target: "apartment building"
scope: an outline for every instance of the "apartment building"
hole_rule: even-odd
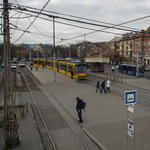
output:
[[[150,61],[150,27],[146,30],[141,30],[141,32],[137,33],[136,33],[132,36],[136,37],[134,38],[134,42],[133,57],[135,58],[137,56],[138,46],[138,42],[139,44],[139,53],[140,63],[144,65],[149,65]]]
[[[133,48],[134,38],[133,37],[129,37],[126,35],[127,36],[123,36],[121,40],[119,41],[120,43],[119,52],[120,50],[120,55],[123,55],[124,56],[124,60],[123,58],[122,63],[128,63],[132,64],[133,62]]]
[[[110,47],[112,51],[115,50],[119,51],[120,55],[124,56],[124,58],[121,63],[124,63],[135,64],[137,59],[137,52],[139,52],[139,58],[140,64],[147,65],[149,65],[150,63],[150,27],[149,27],[145,30],[141,30],[140,32],[130,33],[129,33],[122,35],[121,39],[118,42],[116,37],[110,41],[108,42],[110,43],[109,47]],[[138,48],[138,42],[139,44],[139,51]],[[118,47],[117,45],[119,45],[119,49]]]

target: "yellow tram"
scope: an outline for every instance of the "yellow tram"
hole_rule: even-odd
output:
[[[74,75],[73,78],[78,79],[78,78],[81,79],[87,79],[87,68],[86,63],[80,63],[65,61],[55,60],[55,69],[56,71],[69,76],[71,77],[71,72],[72,70]],[[48,59],[36,59],[36,57],[33,61],[33,65],[35,66],[38,65],[39,67],[43,67],[43,64],[45,68],[48,67],[46,68],[50,69],[54,70],[54,60]]]

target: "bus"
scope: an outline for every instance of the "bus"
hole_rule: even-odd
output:
[[[130,75],[137,76],[137,66],[136,65],[126,64],[120,64],[119,67],[119,72]],[[144,67],[143,66],[139,66],[138,75],[139,76],[143,77],[145,73],[144,72]]]

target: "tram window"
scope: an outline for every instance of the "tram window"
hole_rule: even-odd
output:
[[[61,64],[60,67],[61,70],[65,70],[65,65]]]
[[[34,60],[34,64],[37,64],[37,60]]]
[[[39,61],[39,64],[42,65],[44,64],[44,61]]]
[[[78,66],[78,73],[86,73],[86,66]]]
[[[72,67],[70,66],[68,66],[68,72],[71,72],[72,71]]]
[[[53,67],[53,62],[50,62],[50,66]]]
[[[47,65],[50,66],[50,62],[47,62]]]

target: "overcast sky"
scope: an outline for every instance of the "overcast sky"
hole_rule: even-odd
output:
[[[50,0],[49,4],[43,9],[45,10],[76,16],[103,22],[115,24],[120,24],[132,20],[150,15],[150,1],[146,0]],[[59,18],[55,18],[55,20],[64,23],[80,26],[91,29],[91,30],[69,26],[55,22],[55,34],[56,38],[55,41],[56,45],[61,44],[69,44],[74,43],[85,40],[89,41],[94,42],[110,41],[112,39],[116,36],[122,36],[118,34],[123,34],[131,31],[127,31],[112,29],[108,29],[102,30],[109,32],[118,33],[117,34],[113,34],[101,32],[96,32],[92,34],[88,34],[94,30],[99,30],[104,29],[104,27],[84,24],[68,21]],[[37,18],[33,24],[28,30],[33,33],[25,33],[18,41],[18,38],[22,35],[23,31],[10,30],[11,38],[11,43],[33,43],[31,44],[38,43],[46,43],[53,44],[53,19],[46,16],[41,15],[38,17],[42,17],[49,20]],[[31,23],[35,17],[27,17],[27,14],[17,12],[11,9],[9,16],[10,16],[10,23],[11,23],[10,27],[14,28],[13,24],[19,28],[17,29],[26,30]],[[45,4],[46,4],[48,0],[7,0],[11,3],[18,4],[31,7],[36,8],[42,9]],[[150,17],[145,19],[122,25],[132,28],[136,28],[128,30],[138,30],[147,29],[150,25]],[[42,12],[47,14],[71,19],[76,20],[107,26],[112,26],[112,25],[91,21],[81,19],[62,15],[43,11]],[[62,42],[58,43],[62,39],[69,39]],[[75,37],[80,35],[80,37],[69,40],[71,38]],[[1,41],[3,41],[3,37],[1,35]],[[26,13],[33,14],[30,12],[26,11]],[[0,0],[1,5],[2,4],[3,0]],[[86,36],[83,35],[87,34]]]

